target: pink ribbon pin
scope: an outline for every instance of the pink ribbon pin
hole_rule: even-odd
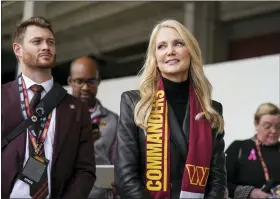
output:
[[[256,157],[256,153],[255,149],[252,149],[249,156],[248,155],[248,160],[256,160],[257,158]]]

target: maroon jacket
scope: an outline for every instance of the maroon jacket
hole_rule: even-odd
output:
[[[89,113],[86,105],[67,93],[64,98],[56,108],[56,118],[55,135],[53,149],[53,155],[51,173],[51,198],[61,198],[86,199],[90,192],[96,179],[95,172],[95,166],[94,149],[92,143],[92,132]],[[22,170],[25,153],[26,132],[22,132],[18,137],[8,144],[2,153],[2,158],[1,173],[2,177],[1,184],[1,195],[3,199],[8,199],[12,190],[18,173]],[[1,86],[2,101],[1,102],[2,107],[1,112],[1,138],[7,136],[17,126],[24,120],[21,110],[17,81],[14,81]]]

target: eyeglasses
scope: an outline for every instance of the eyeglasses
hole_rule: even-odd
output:
[[[268,123],[262,125],[262,127],[266,130],[268,130],[272,128],[273,126],[276,131],[280,131],[280,124],[273,125],[271,124],[266,124]]]
[[[90,87],[94,87],[98,85],[99,83],[99,79],[94,78],[85,80],[86,79],[82,79],[78,78],[76,79],[70,79],[70,81],[74,83],[75,86],[79,87],[83,87],[85,83]]]

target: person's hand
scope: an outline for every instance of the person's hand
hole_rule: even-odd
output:
[[[228,199],[229,198],[228,195],[228,188],[226,188],[224,195],[224,199]]]
[[[117,195],[116,185],[115,181],[111,183],[111,185],[114,195]]]
[[[261,189],[255,188],[251,191],[249,198],[251,199],[260,198],[264,198],[262,199],[267,198],[269,197],[269,194],[265,192],[264,193]]]

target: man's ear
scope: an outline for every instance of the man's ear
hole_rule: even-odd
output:
[[[13,43],[13,50],[17,58],[22,57],[22,45],[18,43]]]
[[[67,82],[70,87],[71,85],[71,78],[72,77],[68,76]]]
[[[259,123],[256,122],[258,121],[254,121],[254,125],[256,130],[258,131],[259,127]]]
[[[101,78],[99,70],[97,70],[97,74],[98,86],[100,84],[101,80]]]
[[[98,77],[98,86],[100,84],[101,80],[100,74]]]

